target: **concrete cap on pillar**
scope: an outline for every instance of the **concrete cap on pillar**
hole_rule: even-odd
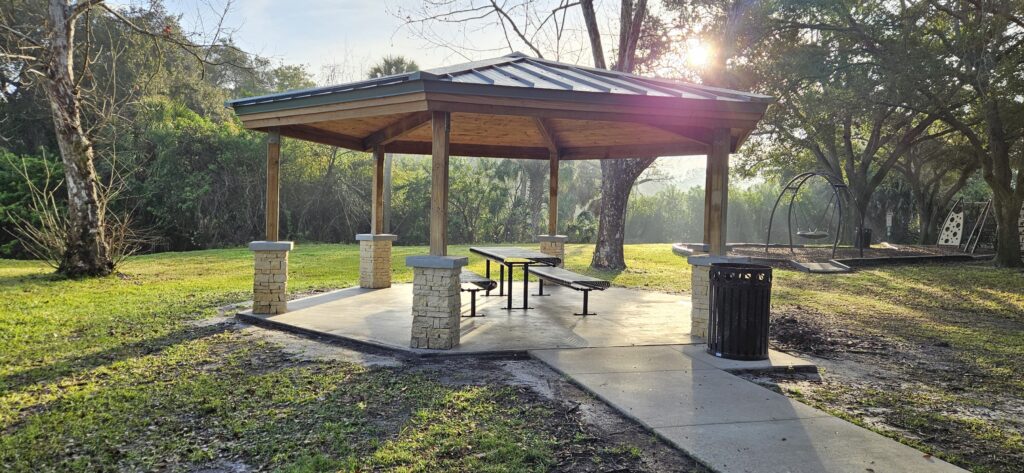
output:
[[[358,234],[354,236],[357,241],[393,241],[397,240],[397,235],[393,234],[372,234],[369,233],[365,234]]]
[[[460,268],[464,266],[468,265],[468,257],[444,256],[436,256],[422,255],[420,256],[410,256],[406,257],[406,265],[410,267],[419,268],[452,269]]]
[[[290,251],[294,248],[294,243],[290,241],[254,241],[249,243],[249,249],[253,251]]]
[[[751,257],[731,256],[721,256],[699,255],[694,255],[687,258],[688,263],[693,266],[709,266],[716,263],[751,263],[752,261]]]
[[[536,238],[541,242],[564,242],[569,238],[565,235],[540,235]]]

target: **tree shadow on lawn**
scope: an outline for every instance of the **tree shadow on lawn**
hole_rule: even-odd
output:
[[[26,284],[26,283],[37,284],[51,283],[72,280],[51,270],[46,272],[31,273],[27,273],[5,276],[0,276],[0,289],[7,289]]]
[[[205,326],[187,326],[156,338],[148,338],[134,342],[115,346],[107,349],[79,357],[61,360],[47,365],[30,368],[8,374],[0,378],[0,392],[12,392],[32,385],[57,381],[58,379],[88,372],[100,367],[128,359],[156,354],[174,345],[211,336],[229,330],[225,323]]]

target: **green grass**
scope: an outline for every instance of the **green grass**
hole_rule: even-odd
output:
[[[252,254],[244,248],[141,256],[129,259],[115,276],[86,280],[57,279],[39,262],[0,261],[0,471],[67,471],[186,470],[213,460],[236,459],[256,468],[290,471],[385,469],[400,471],[546,471],[554,460],[554,448],[573,439],[559,439],[547,429],[545,406],[500,386],[457,388],[403,369],[366,369],[353,364],[292,359],[279,348],[220,326],[201,327],[188,323],[216,315],[218,306],[247,300],[251,290]],[[290,260],[290,290],[299,292],[355,285],[358,277],[358,247],[351,245],[299,245]],[[402,263],[406,255],[424,253],[423,248],[395,248],[396,281],[409,281],[412,273]]]
[[[401,369],[369,369],[339,362],[314,362],[292,359],[278,348],[219,326],[201,327],[189,323],[216,315],[218,306],[247,300],[251,291],[252,255],[245,248],[138,256],[126,261],[116,276],[86,280],[57,279],[39,262],[0,260],[0,465],[4,471],[182,470],[217,459],[236,459],[257,468],[297,471],[388,469],[403,471],[544,471],[551,466],[557,446],[566,442],[543,428],[547,408],[502,387],[452,387],[426,376]],[[1024,333],[1005,329],[1007,323],[1021,324],[1024,311],[1024,284],[1019,273],[978,265],[939,265],[875,269],[842,276],[819,276],[777,270],[775,306],[799,306],[844,317],[865,330],[885,331],[912,341],[945,341],[955,348],[967,364],[993,377],[988,389],[1023,393]],[[689,289],[689,267],[665,245],[629,245],[625,250],[630,269],[616,273],[588,271],[590,246],[569,245],[566,266],[612,280],[616,285],[682,293]],[[291,255],[289,288],[294,293],[355,285],[358,277],[358,248],[353,245],[299,244]],[[412,279],[403,257],[427,252],[421,247],[394,248],[395,282]],[[470,267],[482,271],[483,262],[473,256]],[[452,247],[452,254],[468,254],[467,247]],[[622,456],[636,455],[629,447],[622,447]]]

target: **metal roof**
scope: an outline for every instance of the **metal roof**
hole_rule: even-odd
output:
[[[306,89],[228,101],[226,104],[240,113],[253,113],[331,103],[336,103],[424,91],[433,92],[499,95],[509,97],[591,101],[598,99],[620,100],[641,97],[653,97],[688,101],[758,105],[762,107],[775,100],[769,96],[700,85],[574,65],[531,57],[518,52],[495,58],[421,71],[400,74],[339,85]]]

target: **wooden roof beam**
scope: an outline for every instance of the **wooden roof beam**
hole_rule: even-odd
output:
[[[280,127],[280,134],[285,136],[332,146],[335,146],[358,151],[362,149],[363,141],[357,138],[304,125],[293,125],[286,127]]]
[[[546,146],[553,157],[557,157],[560,153],[558,140],[553,128],[548,120],[540,117],[533,117],[534,121],[538,131],[543,138]]]
[[[709,146],[712,142],[712,137],[713,129],[695,126],[675,125],[653,123],[648,123],[648,126],[655,128],[692,141],[696,141]]]
[[[384,146],[399,139],[411,132],[429,123],[431,119],[431,112],[416,112],[393,123],[371,134],[362,140],[362,149],[368,151],[378,146]]]

